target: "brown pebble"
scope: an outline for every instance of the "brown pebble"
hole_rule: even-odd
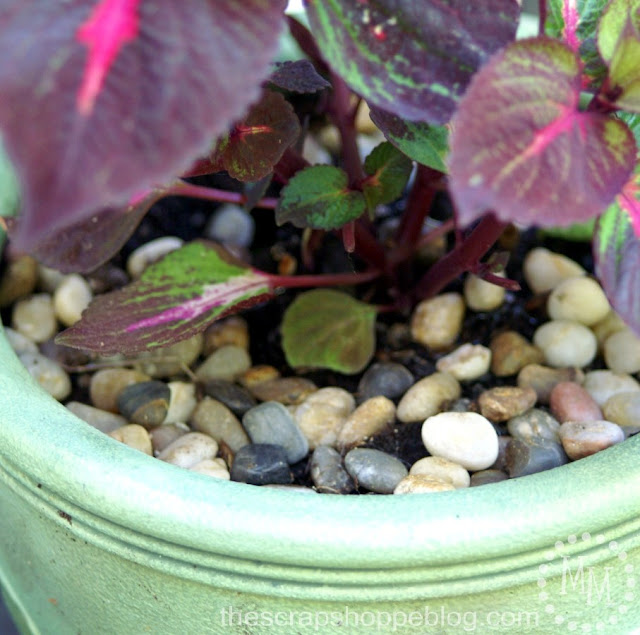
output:
[[[498,377],[504,377],[514,375],[519,372],[522,368],[529,364],[544,362],[544,355],[542,351],[531,343],[524,337],[520,334],[514,331],[506,331],[493,338],[490,345],[490,349],[492,353],[491,372]]]
[[[493,388],[482,393],[478,400],[481,414],[485,417],[495,422],[499,422],[506,421],[514,417],[527,411],[535,405],[537,397],[536,392],[531,388],[523,388],[508,386],[502,386]]]
[[[304,399],[317,390],[317,386],[311,381],[305,378],[293,377],[286,377],[265,381],[249,387],[250,391],[255,398],[261,401],[276,401],[286,405],[293,405],[301,403]]]
[[[32,257],[28,255],[19,255],[15,259],[8,262],[5,266],[0,282],[0,307],[4,308],[9,306],[19,299],[28,295],[34,291],[38,276],[38,268],[37,261]]]
[[[538,403],[544,405],[548,405],[552,389],[557,384],[561,382],[573,382],[580,385],[584,380],[584,373],[581,369],[575,368],[553,368],[538,364],[530,364],[522,368],[518,374],[517,381],[518,386],[522,388],[531,387],[536,391],[538,398]]]
[[[189,427],[187,425],[179,423],[171,423],[157,426],[150,429],[149,434],[153,448],[154,457],[156,456],[174,441],[190,431]]]
[[[148,455],[152,455],[152,444],[147,430],[143,427],[137,424],[128,424],[108,433],[109,436],[126,445],[142,452]]]
[[[150,376],[137,370],[133,370],[118,368],[110,368],[97,371],[92,377],[89,389],[91,402],[97,408],[108,411],[118,413],[117,398],[122,389],[129,385],[149,380]]]
[[[378,396],[366,400],[349,415],[338,434],[337,441],[340,449],[346,449],[362,443],[367,439],[383,431],[395,421],[396,406],[389,398],[382,396]]]
[[[573,421],[564,423],[560,426],[559,433],[564,450],[571,460],[576,460],[594,454],[624,440],[624,433],[619,426],[611,422],[602,420],[600,421],[578,422]]]
[[[251,367],[241,375],[238,379],[239,382],[246,387],[249,388],[263,382],[275,379],[280,377],[280,373],[275,367],[268,365],[257,365]]]
[[[232,316],[220,321],[216,321],[207,328],[204,334],[204,355],[208,356],[215,350],[223,346],[230,345],[240,347],[248,350],[249,346],[249,332],[246,320],[239,316]]]
[[[583,387],[576,383],[570,382],[559,382],[552,390],[550,396],[550,406],[551,412],[557,420],[561,423],[568,421],[583,421],[581,422],[603,420],[603,415],[601,409],[592,397]]]
[[[476,472],[471,476],[470,483],[470,487],[476,487],[482,485],[493,483],[500,482],[509,478],[507,474],[504,471],[496,469],[489,469]]]

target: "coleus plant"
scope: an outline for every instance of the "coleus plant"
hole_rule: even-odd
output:
[[[361,371],[374,352],[374,322],[380,310],[403,310],[436,293],[464,272],[471,271],[493,282],[515,288],[515,283],[497,276],[500,260],[481,261],[510,222],[547,227],[598,219],[593,239],[596,270],[615,309],[640,335],[640,0],[541,0],[539,36],[516,41],[520,7],[514,0],[306,0],[307,25],[284,14],[286,0],[68,0],[0,0],[0,123],[4,145],[16,173],[21,205],[19,218],[7,221],[11,245],[62,271],[91,271],[114,255],[129,238],[150,206],[165,195],[184,195],[275,210],[277,224],[291,223],[304,233],[305,262],[312,269],[314,250],[327,233],[338,233],[362,270],[335,274],[274,275],[237,260],[223,246],[197,240],[166,256],[128,286],[98,297],[75,325],[57,337],[61,343],[105,354],[153,349],[192,336],[218,318],[271,298],[279,288],[376,284],[388,301],[376,307],[338,290],[317,289],[298,295],[285,314],[282,325],[284,350],[291,366],[323,366],[347,373]],[[315,116],[326,116],[340,132],[341,154],[335,165],[309,165],[299,151],[307,127],[310,102]],[[376,237],[375,211],[404,193],[415,165],[405,211],[395,235],[384,244]],[[422,244],[455,228],[456,242],[450,251],[415,279],[409,264]],[[361,101],[368,103],[372,120],[388,139],[360,161],[354,120]],[[428,234],[421,233],[435,195],[447,188],[454,206],[454,219]],[[196,185],[191,178],[221,171],[248,186],[243,194]],[[280,34],[287,27],[306,58],[274,65]],[[277,196],[263,197],[270,185]]]

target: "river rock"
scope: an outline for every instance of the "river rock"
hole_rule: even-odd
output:
[[[507,424],[507,428],[509,433],[512,437],[520,439],[528,443],[540,443],[546,441],[559,442],[558,432],[560,425],[559,421],[546,411],[536,408],[532,408],[526,412],[509,420]]]
[[[459,335],[461,330],[465,312],[465,304],[462,296],[458,293],[452,292],[442,294],[421,302],[416,306],[411,319],[411,335],[414,340],[430,349],[437,350],[446,348],[455,342]]]
[[[230,473],[223,459],[219,458],[211,459],[204,459],[188,469],[188,470],[223,480],[230,480]]]
[[[547,364],[553,367],[573,367],[582,368],[591,363],[597,353],[597,341],[592,331],[584,325],[578,322],[566,320],[553,320],[543,324],[535,331],[533,341],[544,353]]]
[[[514,436],[506,447],[506,466],[509,477],[514,478],[529,475],[551,469],[567,463],[568,458],[561,444],[556,442],[545,440],[533,442],[528,442]]]
[[[640,383],[630,375],[622,373],[618,373],[608,370],[595,370],[586,373],[583,384],[583,386],[600,407],[613,395],[623,392],[633,392],[640,391]]]
[[[476,472],[471,476],[470,483],[470,487],[475,487],[503,481],[509,478],[505,472],[497,469],[488,469]]]
[[[66,408],[80,419],[104,433],[108,433],[121,427],[127,425],[127,420],[120,415],[93,407],[87,404],[75,401],[71,401],[66,404]]]
[[[192,383],[180,381],[174,381],[167,384],[170,391],[169,407],[163,424],[183,422],[187,422],[197,404],[196,391],[196,386]]]
[[[561,254],[555,253],[545,248],[537,247],[528,252],[523,263],[523,273],[527,283],[534,293],[539,294],[552,290],[561,282],[566,279],[585,274],[585,270],[576,262]]]
[[[71,392],[71,381],[69,375],[59,364],[39,353],[33,353],[25,352],[19,358],[22,363],[30,374],[45,391],[58,401],[62,401],[68,397]]]
[[[604,343],[603,350],[606,365],[611,370],[615,372],[632,374],[640,371],[640,338],[635,335],[629,327],[611,334]]]
[[[182,436],[192,431],[185,423],[172,423],[170,424],[163,424],[152,428],[148,430],[152,445],[154,457],[156,456],[172,443]]]
[[[57,332],[57,321],[53,306],[52,295],[45,293],[37,293],[18,301],[13,306],[11,327],[37,344],[54,337]]]
[[[178,438],[160,452],[157,458],[177,466],[185,468],[191,468],[202,460],[215,458],[218,451],[218,443],[212,438],[207,435],[197,432],[190,432]]]
[[[249,329],[246,320],[240,316],[233,315],[223,320],[216,321],[205,330],[204,337],[204,354],[208,356],[215,350],[228,345],[235,346],[249,350]]]
[[[353,480],[344,468],[341,455],[333,448],[326,446],[318,446],[314,451],[310,461],[310,472],[312,480],[318,492],[333,494],[350,494],[355,488]]]
[[[405,393],[414,383],[414,378],[411,372],[404,366],[398,363],[392,362],[373,363],[364,373],[358,385],[357,393],[360,401],[365,401],[373,397],[382,396],[392,399],[399,397]]]
[[[224,442],[235,453],[242,447],[250,443],[249,437],[234,413],[223,403],[210,397],[204,397],[197,405],[190,417],[189,422],[195,430],[207,434],[219,442]]]
[[[367,439],[387,429],[395,420],[396,406],[391,400],[383,396],[377,396],[369,399],[357,407],[347,418],[338,434],[337,441],[339,448],[344,449],[363,443]]]
[[[227,345],[217,349],[208,356],[203,363],[196,368],[195,373],[198,380],[203,381],[214,379],[233,381],[247,371],[251,366],[251,359],[246,349],[237,346]]]
[[[459,464],[439,456],[429,456],[418,460],[411,467],[409,471],[409,475],[418,475],[425,476],[451,483],[455,489],[470,487],[470,477],[469,473],[464,467]]]
[[[500,286],[487,281],[473,274],[467,274],[463,287],[463,292],[466,305],[469,309],[478,312],[484,312],[493,311],[500,307],[503,303],[506,295],[506,289]],[[497,276],[504,277],[504,273],[502,272]]]
[[[602,411],[598,405],[588,392],[581,385],[571,382],[560,382],[553,389],[550,396],[550,409],[555,418],[561,423],[568,421],[594,421],[602,419]]]
[[[406,423],[421,421],[438,413],[446,403],[459,398],[461,394],[461,388],[459,382],[449,373],[436,372],[418,381],[407,391],[398,404],[396,416],[401,422]]]
[[[171,392],[166,383],[155,380],[127,385],[118,395],[117,402],[119,412],[130,421],[148,427],[159,425],[165,421],[168,411]]]
[[[428,493],[446,491],[451,491],[456,489],[451,482],[443,480],[430,476],[422,474],[415,474],[404,477],[397,485],[393,492],[394,495]]]
[[[495,422],[501,422],[506,421],[527,411],[535,405],[537,398],[536,392],[531,388],[522,388],[511,386],[499,386],[485,391],[481,393],[478,399],[481,414],[488,419]]]
[[[469,381],[477,379],[489,371],[491,360],[491,353],[490,349],[481,345],[474,345],[466,343],[447,355],[439,359],[436,364],[437,371],[449,373],[459,381]]]
[[[230,382],[222,380],[209,380],[204,383],[204,390],[207,395],[223,403],[237,416],[241,416],[248,410],[256,405],[256,400],[247,389]]]
[[[241,448],[235,455],[230,472],[231,480],[255,485],[276,484],[289,484],[294,480],[290,470],[285,449],[280,446],[272,444],[256,444],[252,443]]]
[[[0,308],[8,307],[18,300],[31,294],[35,289],[38,277],[38,267],[37,262],[32,256],[26,255],[20,255],[6,262],[0,280]]]
[[[171,345],[142,352],[131,358],[132,365],[138,370],[154,378],[165,378],[183,374],[185,369],[191,366],[201,354],[203,343],[203,336],[201,332],[192,337],[176,342]]]
[[[611,308],[606,296],[600,284],[593,279],[586,276],[581,275],[561,281],[551,292],[547,301],[547,313],[552,320],[567,320],[579,322],[588,326],[593,325],[605,318]]]
[[[257,365],[250,368],[239,377],[238,380],[243,386],[249,389],[254,386],[260,383],[271,380],[276,379],[280,377],[280,373],[274,366],[264,364],[266,365]]]
[[[640,391],[618,393],[611,396],[604,404],[602,408],[603,418],[620,426],[627,437],[633,434],[640,432]]]
[[[400,481],[408,474],[407,469],[399,459],[376,449],[364,448],[354,448],[345,457],[344,462],[346,470],[354,480],[357,486],[381,494],[392,494]]]
[[[127,424],[108,433],[110,437],[132,448],[151,456],[152,454],[152,444],[147,430],[143,427],[137,424]]]
[[[538,364],[529,364],[523,368],[518,374],[517,381],[518,386],[522,388],[530,387],[534,389],[537,395],[537,402],[542,405],[548,405],[552,389],[560,382],[572,382],[578,384],[582,384],[584,380],[584,373],[581,369],[573,368],[553,368]]]
[[[251,394],[257,399],[261,401],[275,401],[287,405],[294,405],[302,403],[307,397],[318,389],[315,383],[307,379],[299,377],[284,377],[258,383],[249,387]]]
[[[544,359],[544,354],[538,347],[534,346],[522,335],[514,331],[506,331],[497,335],[491,340],[490,347],[492,355],[491,370],[495,376],[504,377],[514,375],[527,365],[541,363]]]
[[[567,455],[573,460],[579,459],[593,454],[623,441],[625,436],[621,427],[609,421],[601,420],[597,421],[578,422],[572,421],[563,423],[560,427],[559,433],[562,444]]]
[[[91,401],[94,407],[111,412],[118,412],[117,398],[120,393],[125,387],[133,384],[150,380],[149,375],[136,370],[120,368],[108,368],[99,370],[92,375],[89,388],[90,396]]]

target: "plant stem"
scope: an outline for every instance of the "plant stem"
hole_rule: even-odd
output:
[[[545,30],[545,26],[547,15],[547,0],[539,0],[539,29],[538,27],[539,32],[539,36],[544,35]]]
[[[244,204],[248,199],[247,195],[240,193],[232,192],[196,185],[183,181],[179,181],[162,192],[166,196],[174,195],[185,196],[224,203],[232,203],[240,205]],[[275,209],[278,202],[278,198],[268,197],[264,197],[258,201],[255,207],[267,209]]]
[[[379,270],[370,270],[365,272],[355,273],[322,274],[314,275],[306,275],[290,276],[267,274],[273,287],[283,287],[288,288],[351,285],[371,281],[380,276]]]
[[[449,253],[431,267],[419,282],[416,288],[416,296],[420,299],[431,297],[440,291],[453,280],[463,273],[471,269],[486,253],[501,235],[507,224],[499,220],[492,214],[487,214],[473,230],[470,235],[463,240]]]

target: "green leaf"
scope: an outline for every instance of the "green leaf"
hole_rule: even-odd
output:
[[[573,224],[567,227],[553,227],[542,230],[541,234],[545,236],[550,236],[556,238],[578,242],[589,242],[592,240],[595,228],[596,219],[595,218],[585,222]]]
[[[313,0],[305,3],[311,30],[325,59],[352,89],[371,104],[409,120],[442,124],[448,120],[472,76],[490,55],[515,38],[520,6],[513,0],[421,0],[377,0],[373,2],[358,0]]]
[[[281,225],[288,221],[300,228],[310,227],[316,229],[336,229],[357,218],[365,211],[366,204],[363,194],[348,187],[348,176],[341,168],[325,165],[308,167],[296,173],[283,190],[276,211],[276,222]]]
[[[375,332],[376,308],[361,302],[342,292],[333,290],[319,289],[300,294],[286,310],[282,324],[282,344],[288,362],[293,368],[303,367],[326,368],[347,374],[353,374],[362,371],[372,357],[375,350]]]
[[[631,176],[636,162],[636,144],[630,129],[620,120],[600,113],[579,111],[581,83],[580,63],[574,52],[561,42],[542,37],[513,43],[494,56],[474,78],[452,121],[451,150],[449,163],[451,188],[461,223],[467,224],[492,209],[500,219],[531,225],[550,226],[566,225],[587,220],[601,213],[613,200]]]
[[[1,139],[0,140],[0,217],[11,217],[15,216],[19,209],[20,201],[20,188],[16,174],[12,164],[4,149]]]
[[[449,149],[448,144],[449,132],[446,126],[437,126],[419,122],[406,121],[390,113],[374,107],[370,109],[370,115],[372,120],[380,129],[386,138],[410,158],[421,164],[444,173],[447,173],[446,159]]]
[[[170,253],[158,262],[148,267],[139,279],[123,288],[97,297],[83,314],[81,320],[58,336],[55,341],[64,345],[106,354],[125,353],[129,354],[169,345],[203,331],[214,320],[259,302],[272,295],[269,276],[237,261],[219,245],[202,241],[196,241]]]
[[[363,182],[363,192],[369,209],[373,210],[377,205],[389,203],[399,198],[402,194],[412,171],[412,161],[388,142],[384,142],[375,148],[367,157],[364,164],[365,171],[369,176]]]

